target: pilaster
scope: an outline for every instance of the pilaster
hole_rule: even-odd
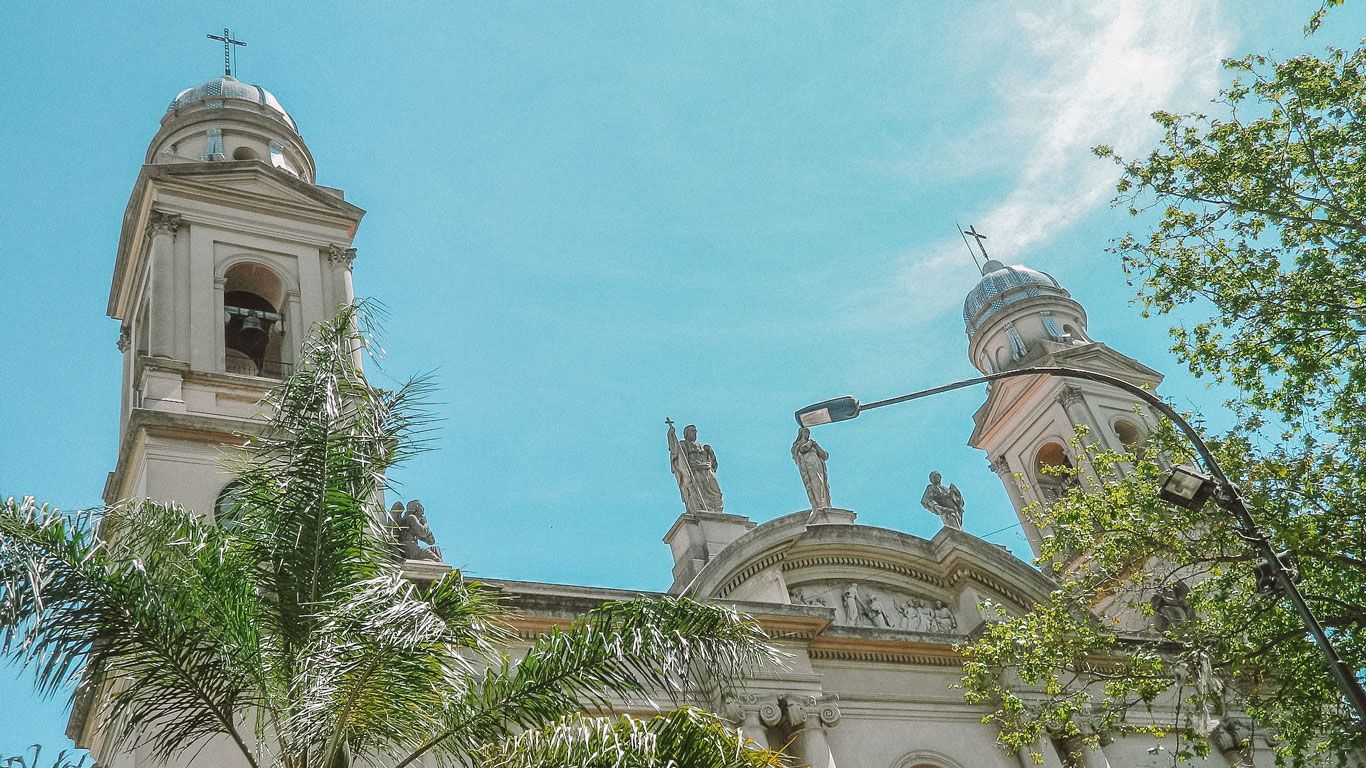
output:
[[[148,225],[150,286],[151,290],[151,312],[149,318],[149,352],[152,356],[170,358],[175,356],[175,322],[176,318],[175,297],[174,245],[175,234],[182,222],[179,215],[154,210],[149,213]]]

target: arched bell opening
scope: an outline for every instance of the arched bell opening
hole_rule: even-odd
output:
[[[244,263],[230,267],[225,276],[224,297],[224,370],[230,373],[279,378],[283,375],[287,366],[283,358],[283,317],[278,308],[283,300],[283,290],[280,281],[272,271],[258,264]]]
[[[1073,465],[1063,445],[1057,442],[1049,442],[1042,446],[1036,454],[1034,465],[1035,484],[1045,502],[1051,502],[1062,496],[1071,488],[1077,486],[1077,480],[1072,473]]]

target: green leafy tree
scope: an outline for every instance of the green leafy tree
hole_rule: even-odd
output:
[[[364,340],[349,309],[306,342],[299,371],[273,391],[266,403],[269,422],[245,450],[229,512],[218,522],[175,505],[135,501],[76,516],[11,498],[0,510],[0,623],[4,652],[34,670],[40,689],[50,694],[78,681],[103,705],[91,710],[118,750],[141,746],[158,758],[185,757],[211,739],[231,743],[245,765],[293,768],[440,763],[467,766],[688,766],[701,767],[779,766],[776,755],[757,749],[712,714],[688,707],[667,707],[656,717],[608,716],[606,710],[622,700],[637,707],[686,700],[704,686],[725,686],[750,666],[775,660],[759,627],[728,608],[668,597],[606,604],[537,639],[515,660],[505,650],[511,638],[497,594],[454,571],[430,585],[406,579],[389,533],[378,520],[387,471],[412,450],[425,421],[414,405],[424,386],[416,381],[389,392],[369,385],[352,355]]]
[[[1157,148],[1141,159],[1124,159],[1102,146],[1096,152],[1119,163],[1123,173],[1116,202],[1151,228],[1119,239],[1115,246],[1149,313],[1202,312],[1208,319],[1173,328],[1174,350],[1195,375],[1234,385],[1237,428],[1209,438],[1224,469],[1239,482],[1259,524],[1277,545],[1298,555],[1302,590],[1350,667],[1366,670],[1366,425],[1366,52],[1329,49],[1323,57],[1302,56],[1278,63],[1257,55],[1226,62],[1236,79],[1222,94],[1220,115],[1155,113],[1164,134]],[[1256,590],[1253,556],[1230,518],[1211,503],[1199,513],[1171,507],[1155,497],[1165,469],[1151,457],[1186,461],[1190,447],[1163,429],[1139,458],[1095,451],[1079,438],[1076,464],[1089,486],[1048,507],[1030,510],[1041,527],[1054,531],[1043,556],[1059,587],[1034,614],[992,625],[970,648],[966,682],[970,698],[996,704],[1005,745],[1026,748],[1044,736],[1075,745],[1091,723],[1110,728],[1165,729],[1150,709],[1175,705],[1181,758],[1271,734],[1284,762],[1302,766],[1362,754],[1361,724],[1354,722],[1297,616],[1276,596]],[[1191,587],[1188,614],[1159,615],[1151,595],[1179,580]],[[1255,730],[1231,725],[1249,715]]]

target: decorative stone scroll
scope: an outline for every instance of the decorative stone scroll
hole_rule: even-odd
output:
[[[821,606],[835,610],[835,625],[938,634],[952,634],[957,632],[958,622],[952,610],[944,601],[870,585],[847,582],[822,581],[803,584],[789,588],[789,596],[792,604]]]
[[[842,715],[837,703],[837,697],[833,695],[817,696],[788,694],[783,696],[781,703],[786,716],[787,724],[794,728],[827,728],[838,724]]]

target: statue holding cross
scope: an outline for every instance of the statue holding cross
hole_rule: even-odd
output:
[[[683,433],[683,440],[679,441],[672,419],[665,419],[671,468],[676,477],[686,512],[693,514],[702,512],[723,513],[722,495],[715,472],[717,465],[716,456],[710,445],[697,443],[697,428],[693,425],[685,426]]]

